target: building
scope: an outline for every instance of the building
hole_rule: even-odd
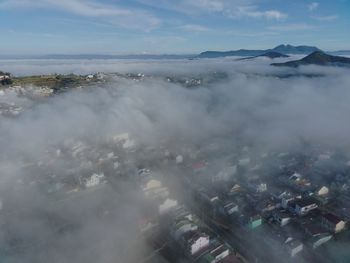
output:
[[[293,212],[300,216],[306,215],[307,214],[311,211],[319,207],[315,199],[311,198],[305,198],[303,199],[299,199],[294,201],[290,206]]]
[[[291,257],[294,257],[302,251],[304,246],[303,245],[300,241],[292,239],[291,240],[287,240],[287,242],[285,244],[286,249],[288,253]]]
[[[104,178],[104,174],[102,173],[100,174],[93,174],[90,178],[85,181],[85,187],[88,188],[99,185],[103,180]]]
[[[279,197],[281,200],[281,206],[285,209],[287,209],[290,203],[292,203],[294,200],[301,199],[301,195],[289,192],[283,192]]]
[[[324,233],[326,234],[322,234],[312,237],[309,241],[312,246],[313,249],[315,249],[331,240],[333,237],[332,235],[328,233],[329,234]]]
[[[249,181],[247,185],[248,187],[248,188],[257,193],[262,193],[267,191],[267,185],[266,183],[261,181],[258,179],[254,179],[250,181]]]
[[[313,223],[309,223],[311,224],[306,224],[302,226],[305,232],[309,237],[308,242],[311,246],[311,247],[315,249],[316,248],[327,242],[333,238],[333,236],[326,228],[319,224]]]
[[[273,214],[273,219],[282,227],[288,224],[291,220],[291,216],[285,211],[278,211]]]
[[[231,214],[235,213],[239,211],[239,208],[237,204],[233,202],[228,201],[228,202],[225,203],[223,207],[223,212],[227,215],[233,215]]]
[[[3,85],[8,85],[12,84],[12,81],[9,73],[4,73],[0,71],[0,84]]]
[[[151,177],[147,177],[143,179],[144,181],[144,183],[141,188],[145,196],[152,199],[156,199],[158,198],[163,199],[168,197],[169,196],[169,192],[167,187],[163,187],[161,181],[155,179]]]
[[[150,179],[143,185],[142,190],[145,192],[147,192],[152,190],[158,188],[162,187],[162,183],[158,180],[154,179]]]
[[[217,263],[219,262],[230,255],[230,250],[226,245],[222,244],[219,244],[212,249],[205,255],[204,255],[202,260],[201,261],[201,262],[206,263]]]
[[[171,210],[175,208],[178,204],[177,200],[167,199],[163,203],[159,205],[159,209],[158,210],[160,215],[162,215],[169,212]]]
[[[172,235],[175,240],[179,240],[183,234],[187,233],[188,232],[192,232],[198,230],[198,226],[191,221],[185,218],[186,219],[179,220],[179,221],[174,223],[171,229],[171,231]]]
[[[193,231],[185,233],[182,237],[182,244],[187,254],[191,256],[193,256],[197,253],[209,247],[210,241],[210,240],[209,236],[205,233],[200,232],[197,230],[198,231]]]
[[[346,222],[341,219],[337,216],[333,214],[329,213],[322,215],[322,224],[330,231],[334,233],[338,233],[344,230],[346,225]]]
[[[322,187],[316,191],[316,194],[319,196],[326,196],[329,192],[329,188],[325,186]]]
[[[230,192],[229,190],[228,195],[235,195],[241,191],[241,186],[239,184],[235,183],[230,189]]]
[[[262,225],[262,217],[260,215],[257,215],[253,216],[249,218],[249,222],[248,225],[250,229],[254,229]]]

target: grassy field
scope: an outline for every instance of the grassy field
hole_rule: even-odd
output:
[[[16,77],[12,79],[13,83],[12,85],[25,87],[26,86],[31,85],[39,87],[46,87],[54,89],[59,89],[59,88],[76,86],[83,85],[88,83],[92,83],[98,81],[94,78],[95,79],[86,79],[88,78],[84,76],[74,75],[44,75],[40,76],[17,77]]]

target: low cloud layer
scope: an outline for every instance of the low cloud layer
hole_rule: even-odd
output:
[[[91,151],[91,156],[97,150],[101,156],[111,150],[108,141],[115,135],[127,133],[140,149],[165,147],[174,153],[183,145],[207,146],[215,142],[224,147],[237,144],[248,145],[258,150],[285,150],[299,148],[304,141],[342,149],[348,152],[350,127],[348,120],[350,89],[349,69],[318,67],[302,67],[298,69],[276,68],[270,66],[271,60],[262,59],[240,62],[229,59],[219,60],[181,61],[41,61],[0,61],[0,68],[16,75],[59,73],[69,73],[84,74],[97,72],[142,73],[144,77],[137,79],[114,75],[107,83],[83,89],[77,89],[58,95],[39,103],[6,92],[0,96],[0,102],[13,102],[25,107],[24,113],[14,118],[0,116],[0,143],[1,197],[4,213],[2,219],[5,223],[0,231],[0,244],[5,248],[13,237],[18,244],[32,244],[21,248],[13,257],[15,262],[46,262],[49,257],[51,262],[138,262],[134,250],[146,255],[147,247],[135,229],[140,202],[135,191],[121,179],[116,184],[131,190],[122,194],[110,188],[71,202],[56,202],[47,198],[40,184],[35,179],[34,173],[47,174],[48,179],[68,175],[83,165],[80,161],[59,157],[78,142]],[[119,157],[132,162],[136,171],[138,167],[138,159],[130,159],[121,152]],[[194,79],[201,84],[189,87],[184,84]],[[41,218],[40,213],[49,215],[46,221]],[[100,165],[92,164],[96,172],[100,169]],[[49,219],[58,216],[59,223]],[[168,81],[172,78],[186,81]],[[64,225],[62,231],[55,228]],[[106,212],[109,216],[100,216]]]

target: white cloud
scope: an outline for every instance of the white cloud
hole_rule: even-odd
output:
[[[256,0],[188,0],[181,0],[177,1],[169,0],[138,0],[138,1],[150,6],[167,9],[173,11],[191,15],[210,14],[220,14],[230,18],[239,18],[246,17],[260,19],[258,18],[273,19],[280,20],[288,17],[288,15],[280,11],[276,10],[260,10],[255,4]]]
[[[148,30],[153,29],[159,25],[161,21],[153,15],[141,10],[134,10],[123,8],[113,5],[102,4],[94,0],[89,1],[79,0],[58,0],[60,1],[52,0],[6,0],[0,3],[0,8],[41,8],[58,9],[62,11],[80,16],[97,18],[117,26],[131,28]]]
[[[231,15],[236,16],[243,16],[255,18],[262,18],[280,20],[285,19],[289,16],[288,15],[284,13],[277,10],[269,10],[263,11],[259,10],[254,6],[247,6],[243,7],[238,7],[236,12]]]
[[[331,15],[327,16],[313,16],[312,18],[316,20],[323,21],[332,21],[338,19],[338,15]]]
[[[205,32],[210,31],[210,29],[204,26],[195,24],[189,24],[181,26],[179,28],[185,31],[192,32]]]
[[[272,26],[267,27],[268,30],[277,31],[299,31],[310,30],[315,28],[314,26],[307,24],[302,23],[300,24],[286,24],[282,25]]]
[[[312,2],[312,3],[308,5],[308,7],[309,11],[313,11],[317,9],[319,7],[319,3],[317,2]]]
[[[225,1],[217,0],[186,0],[183,2],[187,5],[193,6],[201,9],[216,12],[220,12],[224,10],[225,6]]]

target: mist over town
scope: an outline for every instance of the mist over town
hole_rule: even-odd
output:
[[[0,0],[0,14],[2,25],[0,44],[0,263],[268,263],[350,263],[350,139],[350,93],[349,0],[320,1],[238,0],[118,0]]]

